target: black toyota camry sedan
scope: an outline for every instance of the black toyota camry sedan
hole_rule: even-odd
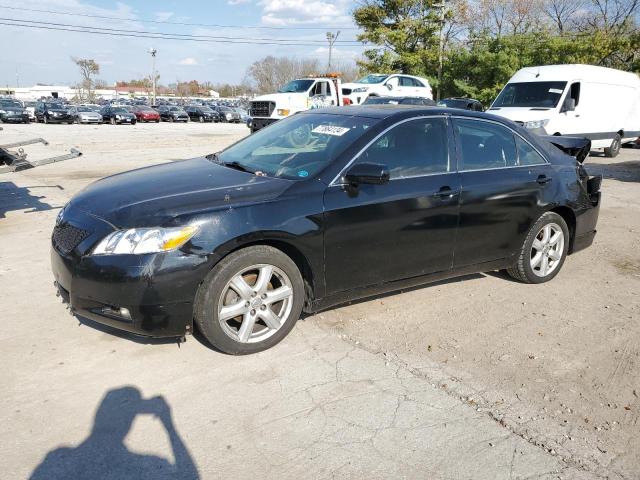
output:
[[[347,301],[474,272],[506,269],[516,280],[537,285],[557,276],[567,256],[592,244],[600,205],[600,177],[589,177],[581,163],[590,148],[589,140],[555,137],[548,141],[507,120],[487,114],[460,110],[385,105],[313,110],[290,117],[209,156],[140,169],[99,180],[76,195],[59,213],[52,237],[52,266],[59,292],[78,316],[141,335],[182,337],[197,328],[217,349],[234,354],[253,353],[273,346],[287,335],[303,311],[311,312]]]

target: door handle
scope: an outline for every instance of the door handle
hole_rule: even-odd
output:
[[[537,181],[538,184],[542,185],[548,183],[552,181],[552,178],[548,177],[545,175],[539,175],[536,181]]]
[[[433,197],[442,199],[449,198],[449,199],[454,197],[456,196],[461,192],[452,190],[449,186],[442,186],[438,191],[433,194]]]

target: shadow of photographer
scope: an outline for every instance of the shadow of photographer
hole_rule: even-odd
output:
[[[30,480],[80,479],[179,479],[194,480],[199,478],[197,467],[174,426],[169,405],[162,396],[147,399],[143,399],[137,388],[128,386],[108,391],[104,397],[96,412],[93,428],[89,437],[75,448],[63,447],[51,451],[31,475]],[[153,455],[140,454],[129,451],[125,445],[124,440],[130,429],[134,420],[138,415],[153,415],[160,420],[168,435],[175,461],[172,465],[167,459]]]

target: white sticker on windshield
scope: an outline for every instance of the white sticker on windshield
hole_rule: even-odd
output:
[[[550,88],[549,91],[549,93],[562,94],[563,92],[564,91],[560,89]]]
[[[312,132],[322,134],[337,136],[341,136],[350,130],[350,128],[327,125],[319,125],[312,130]]]

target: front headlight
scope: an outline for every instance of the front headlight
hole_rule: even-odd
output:
[[[6,111],[4,110],[0,110],[0,114],[6,114]]]
[[[116,115],[115,116],[116,119],[121,119],[122,117],[122,116],[118,114]]]
[[[359,93],[368,91],[368,87],[359,87],[352,90],[352,93]]]
[[[278,109],[277,112],[278,115],[283,116],[288,116],[290,112],[290,110],[288,109]]]
[[[544,119],[542,120],[537,120],[524,122],[524,127],[528,129],[536,129],[543,128],[549,123],[549,119]]]
[[[182,246],[196,234],[198,230],[198,226],[185,226],[187,227],[164,228],[141,228],[137,229],[121,230],[111,233],[101,241],[92,251],[92,255],[142,254],[162,252],[176,249]]]

